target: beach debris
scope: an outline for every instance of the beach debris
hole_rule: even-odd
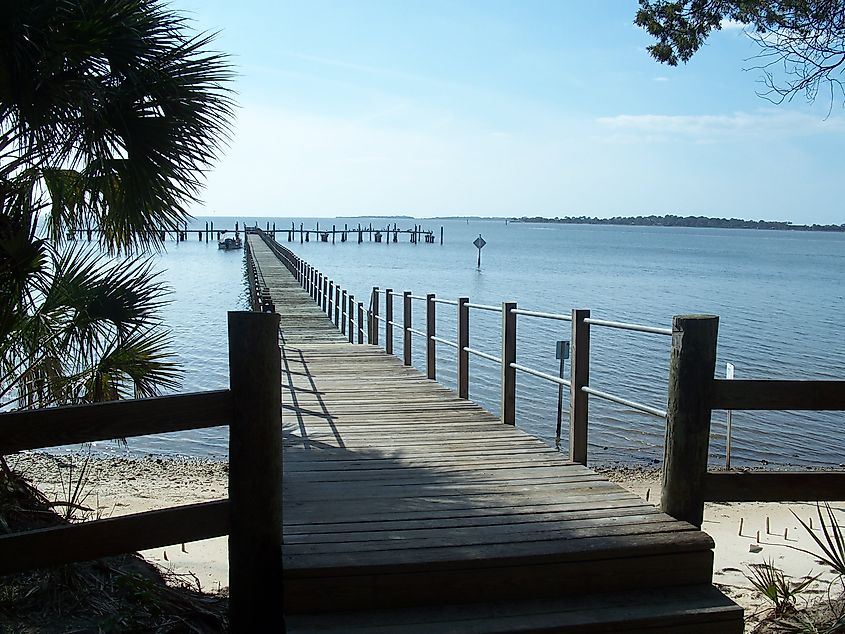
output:
[[[758,544],[750,544],[749,547],[749,552],[753,553],[757,553],[761,552],[763,548]]]
[[[187,554],[188,551],[186,550],[185,545],[183,542],[181,545],[181,551],[186,554]]]
[[[760,543],[760,530],[756,531],[756,543]]]
[[[166,550],[164,551],[163,552],[163,558],[165,561],[169,561]]]
[[[647,489],[645,499],[648,503],[649,500],[650,494],[650,489],[651,488]]]
[[[744,521],[744,517],[741,517],[740,520],[739,525],[738,536],[742,536],[742,532]]]
[[[770,529],[770,519],[767,515],[766,520],[766,534],[769,535],[771,534]]]

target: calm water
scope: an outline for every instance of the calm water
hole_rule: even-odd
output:
[[[521,308],[564,313],[575,307],[591,309],[594,317],[669,327],[672,314],[703,312],[720,315],[719,374],[728,362],[735,363],[738,378],[845,378],[845,345],[841,335],[845,321],[845,235],[735,230],[522,224],[474,220],[421,220],[423,227],[445,231],[445,244],[373,243],[287,243],[285,234],[279,240],[366,302],[374,285],[452,299],[468,295],[474,303],[494,304],[515,300]],[[214,244],[201,243],[170,243],[160,262],[175,293],[166,313],[185,372],[184,392],[227,387],[226,311],[245,308],[242,252],[220,252]],[[845,415],[836,413],[772,412],[738,412],[734,414],[733,464],[836,465],[845,462]],[[593,327],[591,346],[591,386],[658,407],[665,407],[669,338]],[[663,421],[593,398],[590,405],[590,460],[599,463],[653,464],[662,457]],[[518,374],[518,426],[553,444],[558,387],[524,374]],[[556,375],[555,339],[570,339],[569,324],[519,317],[518,362]],[[131,440],[129,452],[225,456],[227,437],[225,429]],[[477,357],[470,357],[470,398],[497,412],[499,367]],[[500,315],[471,311],[471,346],[499,356]],[[454,350],[439,346],[438,378],[454,388]],[[455,307],[438,305],[438,335],[454,340]],[[724,461],[724,413],[714,417],[713,463]],[[385,226],[388,219],[320,219],[321,227],[361,223]],[[476,251],[471,242],[480,233],[486,239],[481,270],[476,270]],[[424,370],[423,342],[415,337],[414,364]],[[414,325],[424,325],[424,304],[415,301]],[[233,226],[234,219],[214,218],[215,226]],[[291,220],[275,218],[277,228],[289,227]],[[397,219],[400,228],[412,226],[413,220]],[[308,218],[304,226],[313,230],[316,221]],[[205,227],[205,219],[196,220],[194,227]],[[402,351],[399,336],[394,349]],[[104,450],[119,451],[106,443]]]

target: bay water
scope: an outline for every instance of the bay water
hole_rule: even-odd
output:
[[[302,224],[306,229],[362,226],[411,228],[415,223],[435,232],[436,244],[412,243],[401,233],[398,242],[358,242],[356,233],[345,243],[288,241],[286,232],[278,240],[368,305],[372,286],[449,299],[466,296],[474,303],[494,305],[513,300],[523,309],[566,314],[573,308],[589,308],[595,318],[669,327],[674,314],[708,313],[720,316],[717,374],[723,375],[728,361],[736,366],[736,378],[845,379],[845,234],[719,229],[541,224],[472,219],[347,218],[196,218],[189,228],[202,229],[212,220],[216,229],[256,224],[281,230]],[[165,252],[156,257],[173,292],[163,317],[172,330],[175,352],[186,373],[180,392],[227,388],[226,311],[248,308],[242,251],[218,251],[216,241],[199,241],[195,232],[184,242],[168,241]],[[845,412],[734,412],[732,465],[833,466],[845,463]],[[658,408],[665,408],[670,337],[592,327],[590,386]],[[658,465],[662,457],[664,421],[616,404],[590,398],[589,461],[594,464]],[[99,442],[96,450],[112,453],[179,455],[225,458],[228,433],[223,428],[130,439],[128,447]],[[553,445],[559,388],[521,372],[517,379],[517,426]],[[570,323],[523,317],[518,318],[518,363],[556,376],[555,341],[570,339]],[[470,361],[470,398],[498,414],[500,368],[495,364],[473,355]],[[470,329],[471,347],[500,356],[501,314],[473,309]],[[711,463],[725,462],[725,412],[714,412]],[[455,387],[455,350],[438,344],[438,380]],[[455,307],[441,304],[437,306],[437,335],[455,341]],[[413,365],[425,371],[424,340],[414,336]],[[425,329],[425,303],[414,301],[414,328]],[[477,251],[471,242],[480,235],[486,240],[480,269],[476,265]],[[564,448],[568,397],[564,390]],[[401,355],[401,335],[396,334],[394,349]],[[400,319],[401,301],[396,301],[396,319]]]

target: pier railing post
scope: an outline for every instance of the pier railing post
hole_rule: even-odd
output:
[[[672,329],[672,344],[670,358],[667,415],[662,484],[661,511],[700,528],[702,522],[704,505],[703,490],[708,458],[711,417],[710,405],[714,381],[719,317],[710,315],[673,316]]]
[[[412,325],[412,308],[411,291],[403,291],[403,349],[404,365],[408,366],[412,365],[412,335],[411,331]]]
[[[572,332],[571,336],[572,346],[570,369],[570,414],[569,447],[570,460],[580,464],[587,465],[588,416],[589,399],[587,394],[581,388],[589,385],[590,347],[590,325],[585,320],[589,318],[591,311],[584,309],[572,309]]]
[[[393,290],[390,288],[385,288],[385,351],[389,354],[393,354]]]
[[[436,342],[433,340],[436,335],[436,306],[434,294],[426,294],[426,355],[427,379],[436,380]]]
[[[379,325],[379,304],[380,300],[378,287],[372,287],[371,305],[369,321],[369,343],[372,345],[378,345]]]
[[[233,404],[229,446],[229,492],[230,526],[228,542],[230,591],[229,595],[230,627],[233,631],[258,631],[269,627],[273,631],[283,631],[282,611],[278,603],[282,593],[282,498],[281,399],[281,366],[278,339],[279,315],[270,313],[228,312],[228,331],[230,387]]]
[[[501,383],[501,418],[503,423],[510,425],[515,425],[516,401],[516,369],[510,366],[516,363],[516,336],[517,316],[512,312],[518,305],[514,302],[502,302],[502,363],[501,370],[502,374]]]
[[[363,302],[358,302],[358,344],[364,344],[364,307]]]
[[[342,291],[341,312],[341,317],[340,326],[341,334],[346,334],[347,312],[347,292],[345,289]]]
[[[348,296],[347,316],[348,322],[347,327],[347,331],[348,339],[349,343],[354,343],[354,320],[355,304],[354,297],[351,293]]]
[[[328,292],[327,297],[327,313],[331,321],[334,315],[334,308],[335,300],[334,302],[335,286],[333,280],[329,280]]]
[[[467,350],[469,346],[469,309],[467,305],[469,301],[469,297],[462,297],[457,299],[457,384],[459,397],[465,399],[469,399],[469,354]]]
[[[317,281],[317,285],[315,295],[315,299],[318,306],[322,306],[323,296],[323,274],[318,272]]]
[[[334,306],[334,313],[333,317],[334,325],[338,328],[340,321],[340,316],[341,296],[341,289],[339,285],[335,285],[335,293],[334,297],[335,301]]]

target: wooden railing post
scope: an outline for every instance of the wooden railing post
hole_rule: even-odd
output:
[[[436,343],[433,338],[436,336],[436,306],[434,294],[426,294],[426,353],[427,379],[436,380]]]
[[[355,305],[354,296],[351,294],[348,295],[347,319],[348,319],[347,330],[348,339],[349,343],[354,343],[354,336],[355,334],[354,329]]]
[[[270,313],[228,312],[229,367],[233,417],[230,426],[229,457],[229,488],[230,528],[228,544],[229,554],[229,605],[231,630],[243,632],[264,630],[283,631],[283,607],[278,606],[282,591],[282,471],[281,426],[281,366],[278,339],[279,315]]]
[[[388,287],[385,291],[385,351],[389,354],[393,354],[393,290]]]
[[[347,292],[345,289],[342,291],[341,312],[341,319],[340,326],[341,334],[346,334],[347,314],[347,308],[348,304],[347,297]]]
[[[412,365],[412,334],[410,331],[412,327],[412,303],[410,291],[403,291],[403,349],[404,365],[408,366]]]
[[[329,284],[327,298],[327,313],[331,321],[335,313],[334,309],[335,299],[334,301],[335,288],[334,281],[329,279]]]
[[[469,352],[465,349],[469,347],[469,310],[468,306],[469,298],[462,297],[457,299],[457,378],[458,394],[460,398],[469,399]]]
[[[339,327],[340,321],[340,312],[342,304],[341,301],[341,288],[339,285],[335,285],[335,290],[334,319],[334,323],[336,327]]]
[[[369,337],[368,342],[372,345],[378,345],[379,325],[379,304],[380,300],[378,287],[373,287],[372,291],[370,315],[368,320],[369,328]]]
[[[323,296],[323,277],[324,277],[322,273],[318,273],[317,278],[317,285],[315,293],[315,299],[318,306],[322,306]]]
[[[321,290],[321,304],[320,302],[321,309],[324,314],[327,312],[328,292],[328,287],[329,281],[327,276],[324,276],[322,281]]]
[[[358,340],[358,344],[364,344],[364,307],[363,302],[358,302]]]
[[[661,499],[661,511],[700,528],[703,519],[704,499],[704,482],[707,466],[711,417],[710,405],[714,382],[719,317],[710,315],[673,316],[671,354],[670,358],[667,415]]]
[[[590,344],[590,325],[584,321],[590,317],[590,311],[585,309],[572,309],[572,321],[570,377],[570,414],[569,447],[570,460],[583,465],[587,465],[588,417],[588,410],[589,404],[588,395],[581,389],[589,384]]]
[[[516,400],[516,369],[510,366],[516,362],[516,354],[517,350],[516,337],[517,316],[511,312],[517,308],[516,302],[502,302],[502,363],[501,370],[502,374],[501,383],[501,418],[503,423],[515,426]]]

